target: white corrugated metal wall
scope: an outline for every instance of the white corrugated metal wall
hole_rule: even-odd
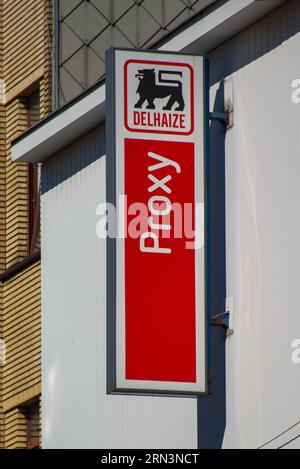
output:
[[[42,334],[43,391],[42,396],[43,418],[43,448],[122,448],[126,447],[145,448],[188,448],[197,446],[197,408],[195,399],[122,396],[106,396],[106,241],[96,238],[96,208],[99,203],[105,201],[106,193],[105,173],[106,159],[104,155],[77,173],[75,168],[89,158],[89,154],[100,150],[101,142],[94,143],[104,135],[100,128],[88,135],[56,158],[60,159],[59,172],[52,162],[46,163],[44,170],[48,175],[48,190],[42,195],[43,254],[42,301],[43,305]],[[50,179],[60,178],[63,172],[66,179],[51,189]]]
[[[212,79],[211,108],[214,108],[216,93],[222,94],[221,79],[231,77],[234,95],[235,123],[224,139],[220,129],[219,140],[223,139],[226,162],[226,220],[227,296],[234,297],[234,334],[226,341],[226,428],[223,447],[256,448],[300,420],[300,365],[292,364],[292,341],[300,336],[300,317],[298,309],[298,269],[300,262],[300,251],[298,247],[300,186],[298,182],[300,139],[298,126],[300,107],[291,102],[291,81],[300,76],[299,50],[300,46],[300,10],[298,0],[293,0],[243,32],[210,54]],[[197,443],[197,412],[195,399],[105,396],[105,243],[95,238],[96,205],[105,198],[105,156],[45,192],[42,197],[43,366],[43,447],[195,447]],[[298,426],[273,443],[275,448],[300,433]],[[289,445],[299,447],[299,438]],[[200,432],[205,430],[199,421]]]

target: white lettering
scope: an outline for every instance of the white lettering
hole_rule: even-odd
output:
[[[165,254],[169,254],[171,253],[171,249],[167,248],[163,248],[159,247],[159,243],[158,236],[154,233],[150,232],[146,232],[141,235],[140,240],[140,250],[143,252]],[[146,240],[150,238],[153,239],[153,245],[151,246],[146,246]]]
[[[148,170],[152,172],[153,171],[160,169],[167,166],[171,166],[174,167],[177,173],[181,173],[181,168],[179,164],[169,159],[155,153],[149,151],[148,156],[159,161],[161,162],[154,165],[148,167]]]
[[[300,339],[295,339],[292,343],[291,347],[294,349],[295,349],[292,354],[292,362],[295,364],[300,364]]]
[[[148,188],[148,192],[152,192],[160,188],[167,193],[169,194],[173,191],[165,184],[173,178],[169,175],[160,180],[158,179],[154,176],[150,174],[149,173],[148,177],[154,184]]]
[[[291,99],[294,104],[299,104],[300,102],[300,79],[294,79],[291,84],[292,88],[294,88],[296,89],[292,92]]]
[[[149,226],[151,229],[162,230],[166,230],[170,231],[171,229],[171,225],[167,224],[158,224],[154,223],[153,218],[154,217],[149,217],[148,220]]]
[[[150,212],[154,215],[164,216],[169,214],[172,208],[171,200],[164,196],[153,196],[149,199],[148,206]],[[166,207],[163,210],[155,208],[155,202],[160,202],[164,203]]]

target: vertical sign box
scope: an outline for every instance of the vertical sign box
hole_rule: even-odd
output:
[[[106,90],[107,94],[107,198],[116,208],[115,232],[108,240],[107,274],[108,342],[107,356],[109,391],[198,394],[207,392],[206,321],[206,285],[205,266],[206,248],[205,217],[205,150],[207,143],[207,96],[206,57],[162,52],[110,49],[107,54]]]

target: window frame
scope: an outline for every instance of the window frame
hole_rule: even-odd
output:
[[[40,221],[40,193],[41,189],[40,184],[40,168],[38,164],[28,163],[27,180],[27,213],[28,217],[27,248],[27,255],[30,256],[34,253],[34,249],[38,234],[38,229]],[[23,97],[26,101],[27,127],[29,129],[35,125],[41,118],[40,82],[39,81],[31,88],[30,93]],[[30,102],[34,102],[35,96],[38,96],[37,102],[38,104],[38,119],[35,121],[31,121],[30,110]]]
[[[23,412],[26,422],[26,448],[29,449],[40,449],[40,443],[39,438],[34,438],[32,440],[30,436],[31,432],[31,419],[32,415],[30,411],[32,410],[36,411],[37,415],[38,423],[38,428],[40,427],[39,423],[40,417],[40,405],[39,400],[36,400],[31,403],[23,407]]]

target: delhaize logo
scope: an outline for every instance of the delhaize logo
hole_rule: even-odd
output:
[[[125,85],[125,125],[127,130],[135,132],[179,134],[189,135],[193,132],[194,128],[193,89],[193,70],[190,65],[182,63],[176,63],[128,60],[125,64],[124,69],[125,77],[124,81]]]

